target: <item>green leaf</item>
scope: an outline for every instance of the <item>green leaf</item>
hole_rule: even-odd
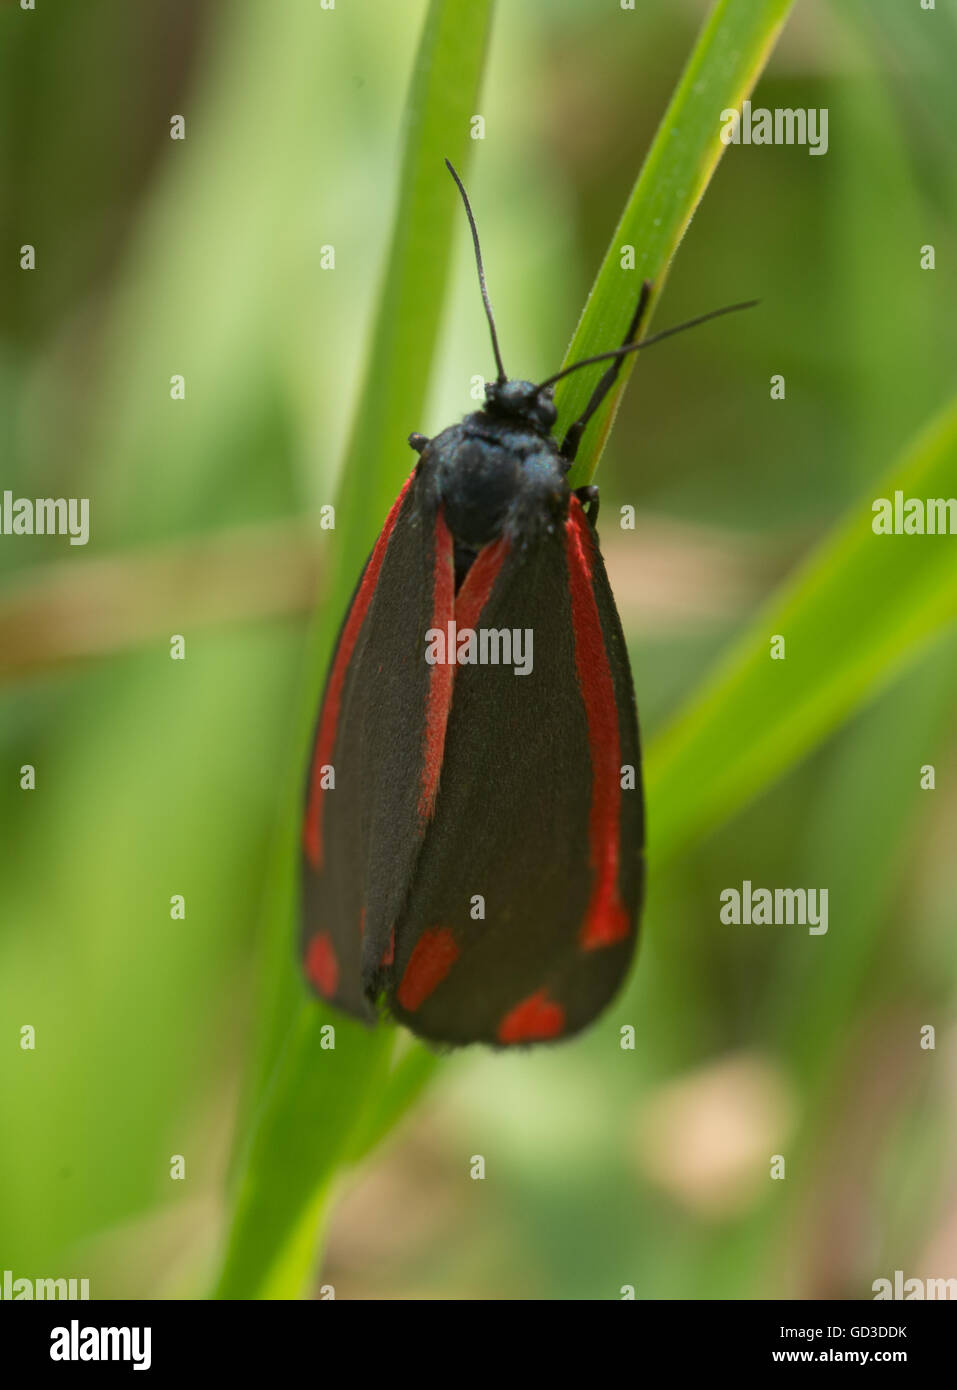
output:
[[[448,275],[451,241],[461,208],[443,163],[446,156],[464,168],[469,145],[469,117],[476,109],[490,29],[493,0],[430,0],[409,95],[399,197],[378,310],[337,505],[335,546],[330,556],[323,603],[317,616],[298,727],[299,756],[294,760],[285,804],[289,807],[267,889],[267,935],[262,966],[267,996],[265,1017],[239,1128],[254,1137],[235,1157],[236,1199],[226,1253],[216,1292],[220,1297],[296,1297],[314,1262],[317,1227],[339,1161],[382,1124],[365,1116],[366,1098],[384,1088],[396,1035],[385,1025],[374,1033],[303,1001],[303,988],[292,960],[300,782],[322,673],[357,571],[413,457],[404,441],[423,409]],[[335,1021],[338,1050],[326,1052],[320,1047],[322,1024]],[[399,1094],[410,1093],[399,1068]],[[290,1038],[288,1019],[300,1017]],[[394,1117],[394,1102],[383,1113]]]
[[[398,1122],[419,1096],[431,1078],[440,1060],[437,1055],[429,1051],[409,1034],[399,1033],[396,1050],[399,1055],[385,1085],[378,1091],[371,1094],[361,1122],[351,1137],[349,1161],[356,1162],[373,1150]]]
[[[301,1002],[302,989],[288,965],[297,822],[289,815],[269,892],[272,906],[264,966],[272,996],[246,1107],[255,1135],[239,1169],[238,1201],[218,1293],[235,1296],[293,1296],[301,1290],[313,1249],[312,1238],[338,1165],[367,1152],[397,1121],[430,1076],[435,1060],[415,1043],[388,1080],[384,1070],[394,1042],[390,1029],[375,1035],[338,1023],[349,1048],[349,1086],[326,1063],[318,1044],[324,1010],[310,1003],[295,1039],[282,1050],[285,1021]],[[322,614],[342,612],[356,571],[394,494],[399,477],[397,449],[422,408],[437,329],[456,203],[440,173],[444,155],[462,163],[487,41],[490,7],[465,0],[433,0],[424,32],[409,104],[409,129],[391,252],[337,511],[337,546]],[[721,109],[737,104],[754,85],[792,0],[721,0],[707,22],[619,225],[573,341],[571,353],[576,359],[620,342],[642,279],[652,278],[659,293],[665,270],[723,149],[719,139]],[[329,655],[334,625],[320,617],[311,665],[315,678],[301,715],[302,747],[306,747],[315,691]],[[558,400],[565,424],[578,413],[591,388],[585,371],[564,383]],[[611,422],[614,402],[609,399],[578,467],[581,482],[591,474]],[[637,274],[619,270],[618,248],[624,238],[642,247]]]
[[[651,308],[661,291],[670,261],[725,148],[719,138],[721,110],[738,105],[750,92],[770,54],[794,0],[719,0],[703,29],[615,231],[563,365],[620,344],[630,320],[642,280],[651,279],[654,285]],[[588,430],[569,480],[575,487],[587,482],[593,475],[633,360],[628,359],[613,391]],[[558,435],[581,413],[603,368],[598,366],[573,375],[557,387]],[[397,1104],[388,1087],[380,1099],[379,1132],[383,1134],[414,1098],[433,1070],[435,1060],[423,1049],[415,1049],[417,1087],[406,1094],[405,1104]],[[635,270],[621,269],[619,248],[626,242],[636,247]]]
[[[234,1222],[216,1295],[221,1298],[294,1297],[301,1294],[312,1265],[324,1195],[340,1161],[369,1090],[384,1081],[394,1037],[389,1029],[370,1035],[369,1047],[355,1048],[345,1045],[345,1036],[337,1036],[335,1050],[321,1048],[322,1029],[327,1020],[311,1003],[304,1003],[282,1053],[253,1133],[236,1194]]]
[[[719,0],[710,14],[663,119],[612,239],[567,353],[563,365],[618,347],[625,337],[643,280],[651,281],[653,288],[645,328],[663,287],[671,261],[725,148],[720,139],[721,111],[737,106],[748,96],[767,61],[794,0]],[[627,358],[617,381],[588,429],[568,480],[573,488],[588,483],[594,474],[622,394],[637,355]],[[559,437],[580,415],[605,368],[603,364],[574,373],[556,386]],[[634,269],[622,268],[621,247],[634,247]]]
[[[783,591],[775,595],[689,706],[652,746],[647,762],[650,853],[657,860],[674,853],[760,793],[920,654],[923,648],[957,619],[957,573],[953,536],[877,535],[872,529],[874,497],[893,498],[896,489],[908,499],[957,496],[957,400],[920,437],[897,466],[816,551]],[[771,660],[769,639],[776,634],[785,637],[785,660]]]
[[[425,23],[406,115],[407,131],[393,231],[369,357],[360,391],[336,512],[337,564],[333,583],[325,592],[333,613],[338,615],[351,596],[357,563],[365,558],[405,476],[410,472],[415,459],[405,440],[422,420],[448,276],[453,235],[461,232],[461,204],[444,162],[447,157],[460,169],[467,167],[471,146],[469,118],[476,108],[491,27],[492,0],[432,0]],[[322,669],[327,650],[320,651]],[[318,645],[328,649],[331,639]]]

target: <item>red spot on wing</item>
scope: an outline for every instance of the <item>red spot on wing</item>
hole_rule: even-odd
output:
[[[423,760],[418,807],[420,825],[430,818],[433,811],[443,757],[444,743],[452,693],[455,666],[448,662],[430,666],[423,744]],[[454,612],[454,543],[439,506],[435,523],[433,597],[431,627],[445,630]]]
[[[305,852],[311,864],[318,870],[322,867],[323,854],[322,823],[324,791],[321,785],[321,767],[330,764],[335,740],[345,679],[358,636],[373,596],[388,544],[402,504],[414,476],[413,470],[400,492],[388,515],[368,563],[342,632],[333,662],[323,703],[314,751],[312,771],[303,834]]]
[[[306,954],[306,971],[309,978],[318,990],[325,998],[330,999],[334,997],[338,986],[339,974],[338,962],[329,932],[319,932],[310,939]]]
[[[544,1040],[561,1035],[565,1025],[565,1013],[561,1006],[548,998],[546,990],[542,989],[519,1003],[503,1019],[498,1030],[498,1040],[505,1044]]]
[[[393,927],[390,932],[389,942],[381,960],[380,965],[384,967],[394,963],[395,949],[395,928]]]
[[[572,497],[566,528],[566,551],[568,564],[577,675],[585,707],[592,774],[592,793],[589,820],[589,861],[595,878],[579,937],[583,949],[605,948],[627,937],[630,927],[629,915],[620,900],[618,890],[620,828],[620,743],[618,714],[614,687],[592,582],[594,542],[578,498]]]
[[[452,932],[449,928],[432,928],[424,931],[414,947],[395,996],[403,1009],[413,1013],[428,998],[447,975],[460,953]]]

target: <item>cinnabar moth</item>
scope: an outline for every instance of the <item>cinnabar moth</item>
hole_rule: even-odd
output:
[[[643,811],[637,719],[626,645],[595,533],[597,488],[569,489],[566,477],[586,425],[614,382],[626,354],[664,335],[637,341],[651,286],[645,284],[622,348],[576,363],[539,385],[508,379],[502,364],[473,215],[463,185],[449,163],[466,208],[498,373],[482,408],[433,438],[409,436],[419,458],[386,519],[346,614],[323,695],[308,781],[303,838],[302,952],[307,980],[327,1002],[371,1024],[383,995],[390,1014],[426,1040],[452,1045],[533,1043],[573,1035],[597,1017],[621,985],[633,952],[643,888]],[[557,419],[552,386],[565,373],[606,358],[610,363],[582,416],[559,443],[550,433]],[[531,633],[531,669],[503,663],[505,636]]]

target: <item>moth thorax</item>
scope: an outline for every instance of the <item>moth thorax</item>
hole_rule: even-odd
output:
[[[445,520],[454,537],[476,549],[497,538],[501,533],[505,518],[520,484],[521,462],[509,449],[486,440],[465,437],[451,453],[443,469],[440,482]]]

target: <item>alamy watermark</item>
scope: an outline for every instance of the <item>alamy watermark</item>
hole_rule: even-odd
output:
[[[721,906],[719,916],[723,924],[770,925],[807,925],[809,934],[822,935],[828,932],[828,890],[811,888],[761,888],[753,889],[751,880],[744,880],[740,889],[726,887],[719,895]]]
[[[957,1300],[957,1278],[934,1278],[906,1277],[900,1269],[894,1271],[893,1280],[886,1277],[879,1278],[873,1281],[872,1286],[874,1301],[889,1300]]]
[[[54,1301],[58,1300],[73,1301],[90,1299],[90,1278],[29,1278],[15,1277],[12,1271],[8,1269],[3,1271],[0,1280],[0,1299],[11,1301]]]
[[[11,490],[4,490],[0,496],[0,535],[69,535],[70,545],[87,545],[90,533],[90,502],[88,498],[34,498],[14,497]]]
[[[902,490],[895,490],[892,498],[884,497],[876,498],[872,504],[872,530],[878,535],[957,535],[957,498],[906,498]]]
[[[725,108],[720,115],[721,125],[720,138],[725,145],[738,144],[751,145],[790,144],[807,145],[810,155],[824,155],[828,149],[828,108],[774,108],[753,108],[750,100],[744,100],[741,109]]]
[[[465,665],[472,664],[513,666],[514,675],[525,676],[531,673],[533,668],[533,629],[459,628],[452,619],[444,628],[429,628],[425,635],[425,659],[431,665]]]

